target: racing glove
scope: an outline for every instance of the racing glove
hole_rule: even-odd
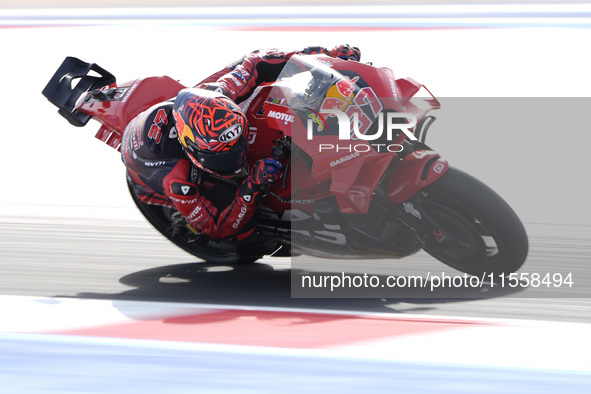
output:
[[[258,185],[268,185],[273,183],[277,181],[281,174],[283,167],[279,161],[275,158],[267,157],[269,158],[262,159],[256,162],[251,171],[251,176],[254,183]]]
[[[277,181],[281,175],[283,168],[282,164],[276,159],[268,157],[257,161],[251,170],[250,174],[241,186],[240,194],[242,199],[245,204],[251,204],[257,202],[264,193],[269,185]]]
[[[360,61],[361,54],[360,49],[356,47],[352,47],[347,44],[341,45],[335,47],[328,51],[331,57],[336,57],[347,60]]]
[[[337,57],[342,59],[347,60],[359,61],[361,56],[360,49],[356,47],[352,47],[348,44],[344,44],[335,47],[329,50],[323,47],[319,46],[311,46],[304,49],[304,53],[311,55],[318,54],[324,54],[329,55],[336,58]]]
[[[322,54],[328,54],[328,52],[324,47],[320,46],[311,46],[304,49],[304,53],[309,55]]]

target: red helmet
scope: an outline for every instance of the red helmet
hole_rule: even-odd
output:
[[[185,152],[194,165],[210,173],[221,176],[230,176],[239,171],[245,162],[248,144],[248,131],[247,120],[241,109],[232,100],[218,93],[206,90],[194,88],[180,90],[174,102],[173,112],[178,138]]]

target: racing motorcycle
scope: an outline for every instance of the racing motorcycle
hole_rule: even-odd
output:
[[[452,167],[425,143],[426,132],[436,118],[429,114],[441,105],[431,93],[424,97],[417,94],[424,86],[410,78],[396,79],[390,69],[320,55],[304,56],[293,55],[275,82],[260,85],[241,106],[249,121],[248,164],[272,155],[284,164],[284,174],[278,182],[270,186],[258,210],[256,238],[245,246],[205,238],[193,230],[173,207],[143,204],[130,185],[130,193],[139,210],[156,229],[177,246],[206,261],[223,264],[254,261],[266,255],[287,256],[301,254],[323,258],[402,258],[423,250],[450,267],[472,275],[488,273],[507,274],[518,270],[525,261],[528,251],[528,239],[523,224],[508,204],[486,185],[466,173]],[[83,127],[93,118],[101,124],[96,137],[118,151],[125,128],[135,116],[155,104],[172,98],[186,86],[167,76],[140,78],[120,84],[113,75],[96,64],[67,56],[42,93],[73,126]],[[231,179],[227,187],[237,187]]]

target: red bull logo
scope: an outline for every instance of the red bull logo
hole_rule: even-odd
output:
[[[181,115],[184,106],[180,106],[179,111],[173,111],[173,115],[175,120],[177,132],[178,134],[179,140],[186,148],[186,144],[185,137],[194,142],[195,138],[190,128],[185,124],[184,120]]]
[[[354,98],[356,87],[356,83],[359,79],[359,76],[354,77],[353,80],[343,75],[343,79],[340,80],[328,90],[326,97],[321,107],[324,110],[333,110],[333,109],[345,111],[348,106],[352,104]]]
[[[336,83],[336,86],[338,91],[342,96],[346,98],[350,98],[353,94],[355,89],[355,83],[359,80],[359,76],[354,77],[352,80],[349,78],[345,76],[344,79],[343,79]]]

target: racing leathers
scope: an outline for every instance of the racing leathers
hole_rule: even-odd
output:
[[[123,161],[127,168],[128,180],[143,203],[173,207],[183,216],[196,233],[203,234],[212,239],[223,239],[229,241],[242,241],[255,231],[253,217],[266,184],[274,182],[280,175],[281,165],[273,159],[261,160],[254,165],[249,175],[239,183],[234,179],[219,177],[197,168],[187,159],[178,140],[172,113],[173,100],[156,105],[138,115],[125,130],[121,147]],[[195,87],[219,91],[238,103],[245,101],[259,84],[276,80],[285,64],[294,53],[303,54],[326,53],[332,56],[347,57],[353,60],[359,60],[359,49],[341,45],[330,52],[320,47],[310,47],[301,52],[283,52],[275,50],[256,51],[212,75]]]

